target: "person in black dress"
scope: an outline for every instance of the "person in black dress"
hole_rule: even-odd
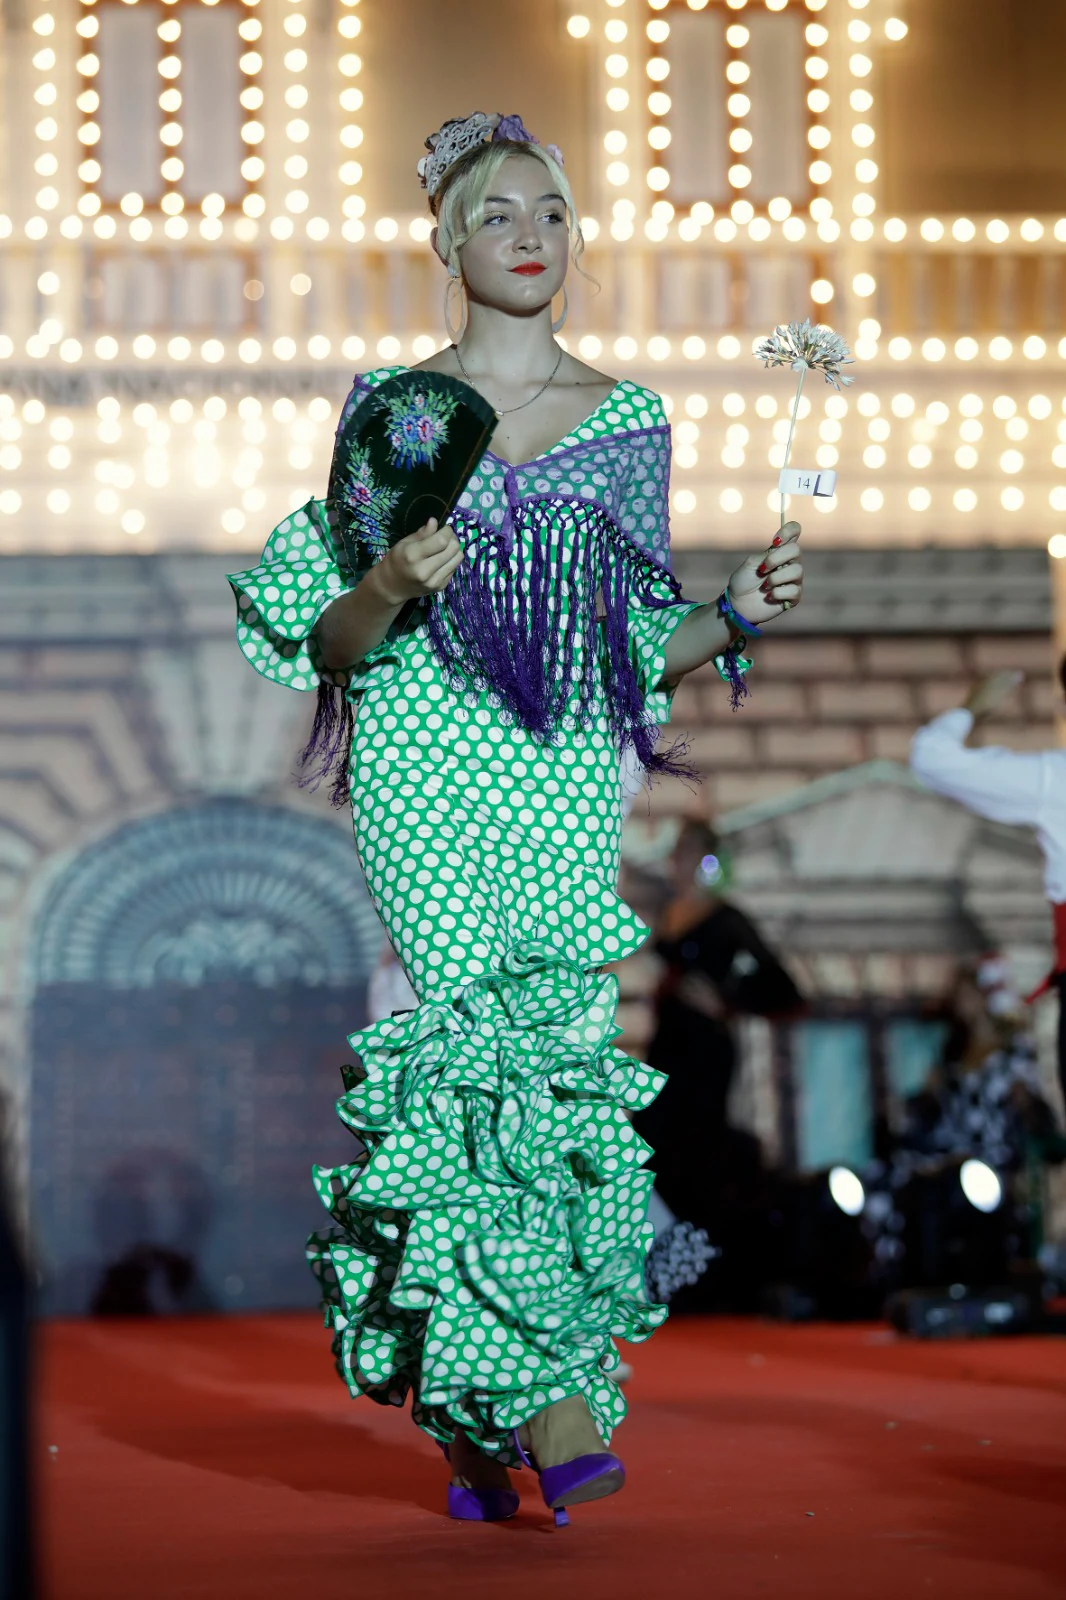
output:
[[[729,868],[717,837],[707,825],[692,821],[683,824],[672,858],[674,894],[663,913],[654,947],[665,967],[655,999],[656,1022],[645,1060],[668,1079],[657,1099],[634,1118],[634,1127],[654,1148],[655,1189],[672,1213],[707,1231],[711,1244],[721,1247],[721,1259],[696,1290],[679,1296],[677,1307],[718,1304],[741,1310],[758,1298],[758,1237],[766,1211],[761,1156],[756,1139],[728,1124],[728,1101],[738,1062],[733,1020],[744,1015],[783,1017],[802,1011],[803,999],[793,979],[766,944],[749,918],[724,896]]]

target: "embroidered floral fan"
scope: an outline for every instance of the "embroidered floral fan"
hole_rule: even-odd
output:
[[[420,528],[433,516],[442,524],[448,519],[486,448],[498,420],[492,407],[471,386],[444,374],[416,370],[397,375],[376,387],[342,422],[335,448],[327,495],[328,516],[341,564],[352,571],[364,570],[398,540]]]

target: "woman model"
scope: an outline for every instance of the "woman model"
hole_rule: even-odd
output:
[[[631,746],[653,772],[673,765],[654,745],[676,682],[743,636],[736,616],[760,626],[801,597],[796,524],[738,568],[718,605],[684,604],[667,567],[669,432],[657,395],[583,365],[555,342],[551,306],[582,243],[560,153],[535,141],[516,118],[477,114],[442,127],[418,168],[436,224],[431,243],[468,307],[455,343],[416,369],[450,374],[481,391],[500,422],[452,520],[402,538],[353,586],[336,563],[325,507],[314,501],[279,524],[257,569],[234,576],[240,646],[258,671],[299,689],[320,688],[318,732],[338,742],[329,700],[336,685],[355,719],[342,776],[367,885],[420,1005],[351,1036],[362,1066],[347,1072],[339,1113],[365,1147],[351,1165],[315,1173],[334,1226],[309,1241],[340,1371],[352,1392],[400,1406],[411,1391],[413,1418],[450,1456],[452,1516],[497,1521],[518,1509],[507,1469],[528,1459],[553,1510],[615,1492],[625,1479],[621,1462],[605,1448],[626,1407],[616,1382],[614,1338],[644,1340],[666,1315],[643,1292],[649,1147],[632,1132],[628,1114],[650,1103],[662,1078],[612,1047],[617,982],[602,969],[639,947],[647,931],[616,895],[620,822],[619,751]],[[399,369],[392,366],[359,377],[343,414]],[[417,626],[397,625],[412,601],[421,605]]]

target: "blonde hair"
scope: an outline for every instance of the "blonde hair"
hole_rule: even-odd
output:
[[[545,149],[537,144],[505,139],[480,145],[458,160],[447,172],[429,206],[437,221],[437,250],[452,275],[460,275],[459,252],[483,224],[486,198],[504,162],[514,155],[531,157],[542,162],[565,205],[572,261],[578,269],[584,243],[569,182],[561,166]]]

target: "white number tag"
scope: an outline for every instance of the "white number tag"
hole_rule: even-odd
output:
[[[835,492],[837,473],[833,471],[818,471],[791,468],[780,471],[778,490],[782,494],[832,497]]]

